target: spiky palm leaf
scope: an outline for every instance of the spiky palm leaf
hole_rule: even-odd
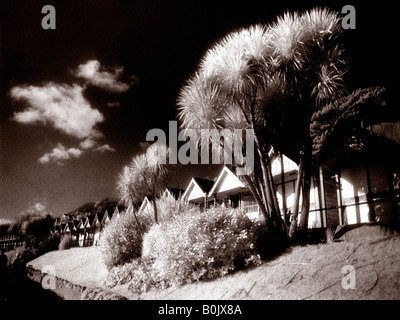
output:
[[[120,198],[127,206],[132,205],[131,196],[131,190],[130,186],[132,183],[132,176],[130,170],[128,166],[124,166],[120,173],[119,171],[116,185],[116,189],[118,193]]]
[[[196,73],[193,77],[189,79],[186,86],[180,91],[177,102],[179,112],[178,116],[181,123],[181,128],[185,129],[189,128],[197,130],[200,129],[213,129],[211,128],[221,129],[224,124],[223,122],[227,107],[221,97],[221,90],[217,83],[213,82],[212,79],[206,77],[204,74]]]
[[[338,40],[342,33],[342,29],[340,25],[340,18],[338,14],[325,8],[315,8],[301,13],[287,13],[277,19],[275,23],[271,25],[271,46],[275,49],[271,59],[275,67],[275,71],[285,83],[286,92],[296,96],[298,101],[313,98],[316,105],[320,106],[331,99],[335,99],[343,93],[343,76],[345,72],[346,59],[344,57],[344,50],[339,44]]]
[[[116,188],[120,196],[120,199],[128,205],[132,205],[134,206],[141,202],[146,195],[158,193],[163,186],[163,180],[167,173],[167,169],[163,160],[168,153],[168,149],[165,145],[157,144],[153,144],[148,148],[144,154],[140,154],[133,157],[129,165],[123,167],[122,171],[118,174],[117,184]]]

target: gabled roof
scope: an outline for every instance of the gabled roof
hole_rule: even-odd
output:
[[[67,222],[62,230],[64,232],[70,232],[73,224],[71,223],[73,222]]]
[[[80,222],[78,226],[79,229],[84,229],[85,227],[87,217],[86,219],[86,217],[82,217],[80,220]]]
[[[100,223],[100,225],[104,223],[106,218],[106,216],[105,212],[97,212],[94,219],[94,225],[99,225]]]
[[[153,198],[149,195],[146,195],[144,198],[143,202],[141,204],[140,208],[138,209],[138,213],[143,212],[150,203],[152,199]]]
[[[203,192],[208,193],[212,187],[215,181],[206,179],[200,178],[195,177],[193,178],[199,187],[201,188]]]
[[[219,175],[209,192],[208,195],[210,198],[213,194],[220,195],[224,195],[235,194],[241,191],[247,190],[246,186],[243,183],[227,166],[224,166],[221,171]]]
[[[95,215],[91,215],[87,217],[85,223],[84,227],[86,228],[88,227],[92,227],[92,226],[94,222]]]
[[[214,183],[214,181],[201,178],[193,177],[190,182],[183,195],[182,198],[187,200],[188,201],[193,201],[197,202],[203,199],[208,194]]]
[[[112,216],[112,213],[108,213],[107,209],[104,214],[103,220],[105,224],[106,223],[111,220]]]
[[[284,173],[296,171],[298,170],[298,165],[293,161],[285,155],[282,155]],[[282,165],[280,156],[276,156],[271,162],[271,166],[272,176],[281,175]]]
[[[74,219],[76,220],[73,220],[73,225],[74,223],[73,228],[75,230],[77,230],[78,229],[81,222],[82,221],[78,219]]]

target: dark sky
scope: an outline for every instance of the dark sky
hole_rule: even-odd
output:
[[[383,2],[335,1],[331,4],[320,1],[189,1],[103,1],[95,0],[73,1],[1,0],[1,34],[0,59],[1,77],[0,134],[1,160],[0,219],[13,219],[19,212],[33,207],[43,208],[57,215],[72,210],[86,202],[100,200],[105,197],[115,197],[115,183],[118,172],[139,149],[139,143],[145,140],[146,132],[153,128],[161,128],[167,131],[168,121],[176,119],[176,97],[185,80],[192,74],[207,48],[230,31],[257,23],[268,23],[287,10],[304,9],[326,5],[339,12],[345,4],[352,4],[356,9],[356,30],[347,30],[345,34],[351,65],[348,88],[382,85],[393,87],[392,79],[399,64],[395,58],[398,43],[396,8]],[[43,5],[52,4],[56,10],[56,30],[44,30],[41,25]],[[74,115],[63,114],[66,101],[73,103],[84,102],[86,112],[74,120]],[[197,166],[194,175],[212,178],[213,172],[210,168]],[[192,172],[187,167],[181,171],[180,187],[184,188]],[[95,71],[109,81],[96,84],[89,74]],[[54,107],[41,108],[48,101],[54,102]]]

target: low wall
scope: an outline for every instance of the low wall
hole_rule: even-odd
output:
[[[86,287],[76,284],[74,284],[64,279],[62,279],[56,276],[50,276],[53,277],[54,285],[55,289],[50,288],[46,289],[49,285],[46,286],[46,282],[45,284],[44,281],[48,280],[43,278],[47,275],[41,272],[40,270],[36,270],[28,266],[27,269],[27,277],[32,280],[41,284],[42,284],[43,290],[49,290],[53,292],[63,299],[66,300],[81,300],[82,294]]]
[[[52,276],[54,283],[54,289],[51,288],[47,289],[43,288],[43,290],[49,290],[56,294],[61,298],[65,300],[126,300],[127,298],[107,290],[102,289],[97,287],[93,288],[89,288],[84,286],[72,283],[70,281],[60,278],[56,276]],[[27,275],[29,279],[36,282],[42,284],[46,288],[46,283],[43,284],[42,283],[49,279],[45,279],[46,274],[44,274],[40,271],[28,266],[27,269]]]

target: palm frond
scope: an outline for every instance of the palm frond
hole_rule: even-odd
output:
[[[131,205],[130,191],[130,187],[129,187],[132,181],[132,178],[130,170],[128,166],[124,166],[121,172],[119,172],[116,185],[116,189],[119,195],[120,199],[121,200],[127,205]]]
[[[254,88],[265,88],[267,79],[268,61],[266,58],[270,53],[268,27],[261,25],[255,25],[229,34],[207,52],[205,56],[201,61],[199,70],[207,76],[211,76],[216,77],[226,93],[234,98],[238,102],[243,96],[250,92],[254,92]]]
[[[151,167],[160,167],[165,164],[167,163],[167,159],[169,154],[169,149],[167,145],[165,144],[156,143],[149,146],[149,147],[146,151],[146,156],[148,165]]]
[[[177,103],[178,107],[178,117],[181,123],[181,129],[189,128],[197,130],[200,129],[209,129],[214,128],[219,129],[223,127],[223,121],[226,110],[226,106],[225,102],[221,97],[222,93],[219,85],[211,78],[200,73],[196,73],[183,88],[179,94]]]
[[[310,10],[305,11],[301,16],[301,21],[304,28],[304,32],[303,39],[304,42],[313,41],[318,41],[327,38],[331,40],[338,37],[342,34],[343,30],[340,23],[341,18],[338,13],[328,9],[329,8],[322,8],[318,7]]]
[[[275,67],[275,73],[285,85],[286,94],[295,96],[298,101],[312,97],[317,106],[322,105],[332,99],[339,98],[344,91],[343,77],[346,72],[346,60],[343,48],[339,40],[342,33],[339,14],[326,8],[314,8],[303,13],[286,13],[271,25],[271,46],[275,48],[274,53],[271,58]]]

